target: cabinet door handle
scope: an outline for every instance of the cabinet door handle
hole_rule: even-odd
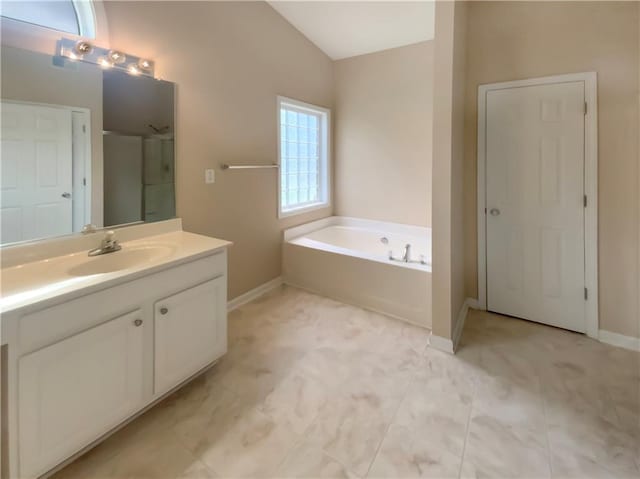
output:
[[[163,306],[160,310],[160,312],[163,316],[164,315],[168,313],[168,308],[164,307]]]
[[[137,327],[141,326],[143,324],[143,320],[141,319],[137,319],[134,321],[134,325]]]

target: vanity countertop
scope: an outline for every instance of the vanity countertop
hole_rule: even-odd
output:
[[[186,262],[210,255],[231,245],[232,242],[181,231],[175,231],[123,242],[121,251],[88,258],[87,251],[81,251],[4,268],[0,272],[0,310],[3,314],[32,306],[43,307],[51,301],[66,300],[121,283]]]

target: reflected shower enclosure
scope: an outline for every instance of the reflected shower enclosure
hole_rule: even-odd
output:
[[[141,76],[134,76],[123,72],[107,70],[103,72],[103,112],[104,194],[111,200],[104,205],[104,226],[144,221],[149,222],[173,218],[175,213],[174,156],[174,87],[172,83]],[[121,108],[124,103],[128,108]]]

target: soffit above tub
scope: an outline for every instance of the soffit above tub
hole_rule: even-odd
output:
[[[290,23],[331,58],[336,60],[407,45],[433,39],[434,35],[434,1],[268,1],[270,5]]]

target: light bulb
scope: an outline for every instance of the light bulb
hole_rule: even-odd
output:
[[[92,44],[88,42],[84,41],[80,41],[78,42],[77,42],[74,49],[77,54],[82,55],[88,54],[92,52],[93,48]]]
[[[151,62],[148,60],[144,59],[140,59],[137,66],[142,70],[147,71],[151,68]]]
[[[97,62],[101,67],[106,68],[111,68],[113,65],[113,63],[109,62],[105,57],[102,57],[98,58]]]
[[[132,75],[139,75],[141,72],[139,68],[135,65],[130,65],[128,68],[128,72]]]
[[[118,51],[112,50],[108,52],[108,59],[112,62],[110,63],[119,64],[124,63],[126,60],[126,55],[123,53]]]

